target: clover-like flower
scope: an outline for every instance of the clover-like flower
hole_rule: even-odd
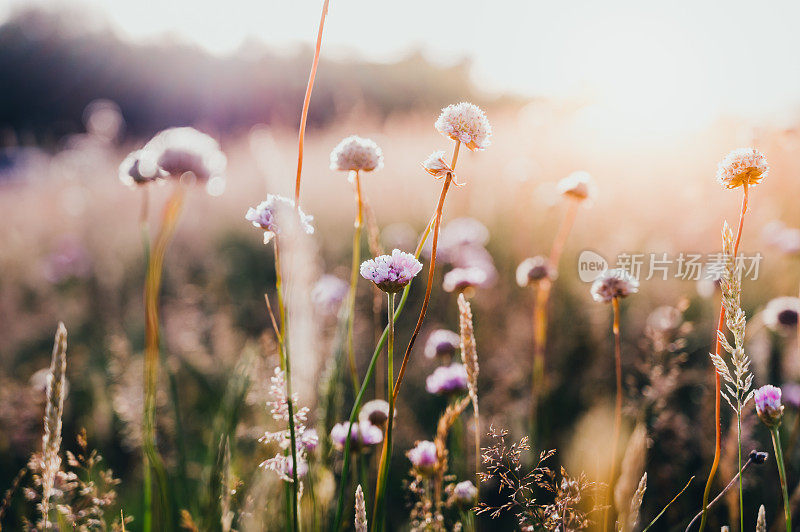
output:
[[[375,399],[363,404],[359,413],[359,422],[367,422],[381,429],[385,428],[386,422],[388,419],[390,406],[387,401],[379,399]]]
[[[269,243],[273,237],[280,234],[285,230],[298,229],[308,234],[313,234],[314,228],[311,224],[313,216],[307,215],[300,209],[295,207],[294,201],[282,196],[269,194],[266,200],[256,206],[248,209],[245,218],[252,223],[254,227],[264,230],[264,244]]]
[[[361,276],[375,283],[378,288],[387,293],[396,293],[403,289],[422,269],[422,264],[414,255],[394,249],[391,255],[383,255],[363,262],[360,268]]]
[[[604,272],[595,280],[591,288],[591,293],[594,300],[598,302],[610,302],[615,298],[623,298],[638,291],[639,284],[638,280],[625,270],[621,269],[612,269]]]
[[[144,185],[155,181],[166,176],[164,172],[160,169],[151,153],[144,150],[136,150],[128,155],[119,166],[119,177],[123,184],[132,187]]]
[[[800,312],[800,298],[788,296],[775,298],[768,302],[763,312],[763,318],[765,325],[772,330],[784,332],[797,326]]]
[[[547,257],[541,256],[527,258],[520,263],[516,271],[516,278],[517,284],[521,287],[529,286],[545,279],[553,280],[557,277],[557,273]]]
[[[468,148],[473,151],[482,150],[489,146],[492,128],[484,112],[476,105],[466,102],[459,103],[450,105],[443,109],[435,124],[435,128],[444,135],[454,140],[462,142]]]
[[[323,274],[315,284],[311,291],[311,299],[317,309],[326,315],[332,315],[336,314],[347,295],[349,290],[349,286],[347,282],[334,275]]]
[[[425,345],[424,352],[425,356],[430,359],[441,358],[452,358],[456,353],[460,347],[460,335],[454,332],[446,329],[436,329],[429,335]]]
[[[754,148],[740,148],[730,152],[718,165],[716,177],[719,183],[726,188],[731,189],[744,185],[750,186],[759,184],[768,174],[769,168],[766,158],[763,154]]]
[[[368,446],[375,445],[383,441],[383,431],[379,428],[367,421],[360,421],[353,424],[350,433],[350,449],[354,452],[358,452]],[[331,441],[337,449],[343,450],[345,445],[348,431],[349,422],[347,421],[342,423],[338,423],[332,427],[330,434]]]
[[[447,395],[463,392],[467,389],[467,383],[468,377],[465,367],[459,363],[454,363],[448,366],[441,366],[436,368],[432,374],[427,377],[426,382],[426,389],[430,394]]]
[[[468,507],[474,504],[478,496],[478,490],[472,482],[468,480],[456,484],[453,489],[452,496],[455,503],[463,507]]]
[[[353,135],[345,138],[332,150],[330,157],[330,169],[338,171],[367,171],[380,170],[383,166],[383,154],[381,149],[373,140]]]
[[[170,176],[178,178],[187,173],[191,173],[200,181],[205,182],[213,178],[223,178],[227,162],[226,158],[215,139],[191,127],[178,127],[164,130],[159,133],[144,146],[144,151],[152,153],[159,168]]]
[[[594,196],[595,190],[594,180],[588,172],[582,171],[575,171],[560,180],[557,185],[558,192],[564,196],[580,201],[590,199]]]
[[[440,151],[434,151],[422,164],[423,167],[429,174],[438,179],[444,177],[449,173],[453,173],[451,168],[444,158],[446,153],[442,150]]]
[[[483,268],[475,267],[468,267],[466,268],[454,268],[446,274],[443,279],[443,289],[447,292],[462,292],[470,288],[477,287],[482,287],[487,285],[489,281],[489,275]]]
[[[754,398],[757,414],[764,424],[771,428],[774,428],[780,425],[784,408],[781,402],[781,389],[772,385],[765,385],[755,391]]]
[[[411,449],[407,452],[407,456],[415,469],[420,473],[426,475],[432,474],[435,470],[438,459],[438,455],[435,443],[427,440],[417,442],[415,447]]]

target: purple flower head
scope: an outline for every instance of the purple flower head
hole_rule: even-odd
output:
[[[303,432],[300,438],[299,445],[303,447],[307,452],[313,452],[317,447],[319,443],[319,438],[316,429],[311,428],[303,431]]]
[[[437,464],[437,460],[438,455],[435,443],[431,441],[424,440],[417,442],[415,447],[411,449],[407,452],[407,456],[415,469],[422,474],[428,475],[433,473]]]
[[[478,490],[472,482],[467,480],[456,484],[453,489],[453,498],[458,505],[462,506],[472,506],[476,501],[478,494]]]
[[[350,434],[350,447],[352,451],[357,452],[368,446],[377,444],[383,441],[383,431],[379,428],[366,421],[360,421],[353,424]],[[340,450],[344,449],[349,421],[337,424],[331,429],[330,436],[335,447]]]
[[[292,479],[293,477],[293,464],[291,456],[287,456],[283,462],[284,466],[284,471],[283,471],[287,478]],[[298,477],[304,477],[308,472],[309,468],[307,462],[303,460],[298,459]]]
[[[557,273],[551,264],[548,258],[543,256],[534,256],[536,257],[527,258],[520,263],[516,271],[516,276],[517,284],[522,287],[537,283],[544,279],[548,279],[553,280],[557,277]]]
[[[454,363],[449,366],[441,366],[435,369],[433,373],[426,378],[426,388],[428,392],[432,394],[447,395],[462,392],[467,389],[467,381],[468,379],[466,370],[462,364],[458,363]]]
[[[264,230],[264,244],[269,243],[273,237],[281,233],[285,230],[299,229],[308,234],[313,234],[314,229],[311,224],[313,217],[305,214],[301,209],[295,207],[294,201],[282,196],[269,194],[266,199],[254,208],[249,208],[245,216],[246,220],[250,221],[254,227]]]
[[[396,293],[403,289],[422,269],[422,264],[411,254],[403,252],[398,249],[394,249],[391,255],[383,255],[363,262],[360,269],[361,276],[375,283],[378,288],[387,293]]]
[[[348,294],[349,288],[348,283],[336,276],[326,274],[321,276],[312,289],[311,294],[311,299],[315,306],[323,315],[335,315],[338,311],[342,303]]]
[[[429,335],[424,349],[424,353],[427,358],[432,359],[440,357],[445,358],[452,358],[460,347],[460,336],[455,332],[445,329],[436,329]]]
[[[147,153],[154,158],[158,167],[168,177],[179,179],[190,173],[197,180],[204,183],[209,194],[216,196],[221,194],[224,189],[227,159],[215,139],[191,127],[178,127],[164,130],[159,133],[145,145],[142,151]]]
[[[377,399],[366,402],[362,407],[359,413],[359,422],[366,422],[383,430],[388,419],[390,404],[385,401],[380,399]],[[395,418],[396,416],[396,409],[395,411]]]
[[[443,289],[447,292],[463,292],[469,288],[478,287],[483,287],[488,285],[490,279],[488,274],[484,269],[477,267],[470,267],[466,268],[455,268],[444,275],[443,284]]]
[[[765,385],[755,391],[754,398],[757,414],[764,424],[771,428],[774,428],[780,425],[784,407],[781,403],[781,398],[782,394],[781,389],[772,385]]]
[[[593,282],[591,289],[591,293],[594,300],[598,302],[610,302],[615,298],[622,298],[634,293],[638,292],[639,282],[628,271],[621,269],[612,269],[604,272]]]

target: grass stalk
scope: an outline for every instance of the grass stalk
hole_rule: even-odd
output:
[[[354,228],[350,286],[347,302],[348,307],[347,326],[347,350],[354,393],[358,390],[359,386],[357,369],[354,350],[354,335],[355,305],[359,275],[361,243],[361,237],[363,229],[363,212],[364,208],[362,198],[360,182],[360,175],[358,169],[352,173],[355,191],[357,207]]]
[[[782,492],[786,528],[787,532],[792,532],[790,503],[788,495],[787,479],[786,474],[785,467],[780,438],[779,428],[776,426],[770,430],[774,448]]]
[[[607,498],[608,504],[604,512],[603,527],[606,531],[609,519],[609,511],[612,501],[613,489],[616,477],[617,469],[617,453],[621,428],[622,412],[622,377],[621,354],[620,315],[619,301],[619,297],[613,297],[612,302],[614,318],[613,319],[613,332],[615,340],[615,361],[616,383],[616,393],[612,451],[611,471],[607,491]]]

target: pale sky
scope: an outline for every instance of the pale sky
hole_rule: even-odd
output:
[[[619,115],[621,120],[668,120],[684,126],[700,125],[724,113],[761,121],[776,121],[782,125],[795,118],[800,102],[800,2],[789,0],[661,1],[535,0],[331,0],[323,43],[323,58],[356,54],[369,60],[384,61],[395,59],[413,49],[422,49],[431,60],[449,62],[465,56],[474,59],[474,80],[489,91],[512,91],[564,100],[577,99],[595,101],[606,118]],[[281,49],[291,49],[301,43],[314,43],[322,0],[83,0],[102,12],[125,39],[147,41],[167,36],[193,42],[219,54],[232,53],[245,39],[254,38]],[[0,3],[0,15],[23,4],[76,5],[75,0],[6,0]]]

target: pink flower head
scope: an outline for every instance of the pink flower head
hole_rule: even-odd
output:
[[[443,279],[443,289],[447,292],[463,292],[469,288],[486,286],[490,280],[489,276],[484,269],[477,267],[469,267],[467,268],[455,268],[447,273]]]
[[[763,312],[763,320],[766,326],[775,331],[784,332],[789,332],[798,326],[798,317],[800,314],[800,298],[788,296],[784,296],[775,298],[768,302]]]
[[[465,102],[451,105],[443,109],[435,124],[435,128],[444,135],[454,140],[464,143],[466,147],[473,151],[482,150],[489,146],[492,128],[484,112],[476,105]]]
[[[266,201],[261,202],[254,208],[249,208],[245,216],[246,220],[250,221],[254,227],[264,230],[264,244],[270,243],[271,239],[286,229],[298,229],[308,234],[313,234],[314,228],[311,224],[313,217],[305,214],[301,209],[295,207],[294,201],[282,196],[269,194]]]
[[[383,429],[388,419],[390,406],[385,400],[375,399],[364,404],[359,413],[359,420],[362,422],[366,422],[376,427]],[[395,409],[395,418],[397,413]]]
[[[411,254],[403,252],[398,249],[394,249],[391,255],[383,255],[363,262],[360,269],[361,276],[373,282],[383,291],[389,293],[395,293],[403,289],[422,269],[422,263]]]
[[[444,158],[446,153],[443,151],[434,151],[422,164],[423,168],[431,175],[438,179],[443,177],[452,172],[451,168]]]
[[[757,185],[764,178],[768,175],[769,167],[765,156],[760,152],[754,148],[740,148],[730,152],[718,165],[716,177],[719,183],[723,186],[729,189],[735,188],[742,185]]]
[[[317,431],[313,427],[308,429],[304,430],[300,438],[299,445],[304,448],[307,452],[311,452],[315,450],[319,443],[319,439]]]
[[[438,455],[435,443],[431,441],[424,440],[417,442],[415,447],[411,449],[407,452],[407,456],[415,469],[423,474],[432,474],[436,468]]]
[[[524,260],[520,263],[516,271],[516,276],[517,284],[522,287],[537,283],[545,279],[553,280],[557,277],[557,273],[551,264],[548,258],[543,256],[535,256]]]
[[[366,421],[360,421],[353,424],[350,433],[350,447],[351,451],[357,452],[368,446],[375,445],[383,441],[383,431],[379,428]],[[340,450],[344,450],[348,430],[349,420],[341,423],[337,423],[331,430],[330,435],[331,440],[335,447]]]
[[[381,149],[373,140],[353,135],[345,138],[332,150],[330,157],[330,169],[340,171],[367,171],[380,170],[383,166],[383,154]]]
[[[615,298],[622,298],[634,293],[638,293],[639,281],[628,272],[622,269],[612,269],[604,272],[595,280],[591,288],[591,293],[594,300],[598,302],[610,302]]]
[[[152,153],[142,150],[138,150],[129,154],[120,165],[119,170],[119,177],[123,184],[133,187],[147,184],[166,177],[166,175],[158,166]]]
[[[462,506],[470,506],[475,503],[478,495],[478,490],[471,481],[467,480],[456,484],[453,489],[453,497],[456,503]]]
[[[333,275],[326,274],[321,276],[312,289],[311,294],[311,298],[316,308],[320,310],[322,314],[329,315],[333,315],[337,313],[349,290],[349,286],[347,282]]]
[[[441,366],[436,368],[432,374],[427,377],[426,382],[426,388],[429,393],[440,395],[448,395],[465,391],[467,388],[467,381],[468,379],[465,367],[459,363],[454,363],[449,366]]]
[[[441,357],[446,358],[452,358],[460,347],[460,335],[454,332],[446,329],[436,329],[429,335],[424,349],[424,353],[427,358],[432,359]]]
[[[781,403],[781,389],[772,385],[765,385],[755,391],[754,398],[757,413],[759,417],[768,427],[773,428],[780,425],[784,407]]]
[[[170,177],[178,179],[187,174],[191,174],[199,181],[205,183],[207,191],[213,195],[218,195],[224,187],[225,172],[227,164],[227,159],[215,139],[191,127],[176,127],[162,131],[152,138],[144,147],[142,151],[153,157],[161,171]]]

